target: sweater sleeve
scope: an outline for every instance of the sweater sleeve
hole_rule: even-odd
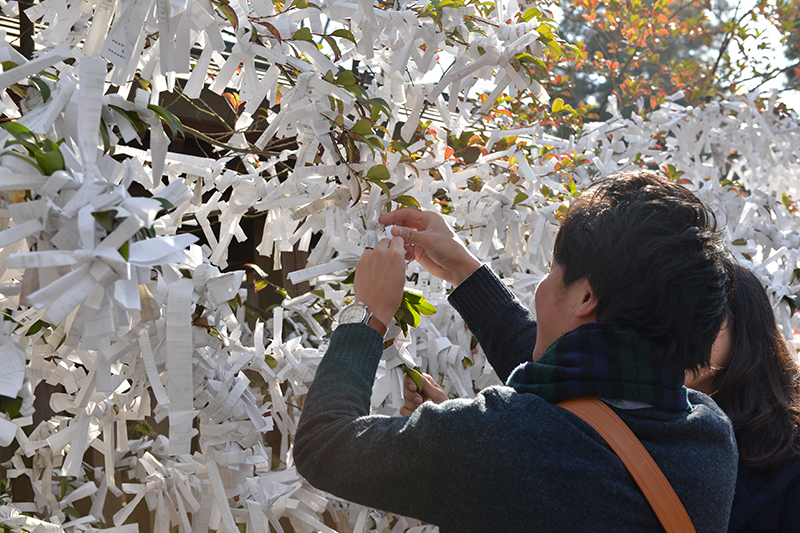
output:
[[[532,360],[532,355],[536,340],[536,323],[531,312],[524,306],[491,270],[488,266],[482,265],[450,294],[448,300],[464,319],[468,327],[480,344],[490,363],[501,380],[505,382],[513,370],[520,364]]]
[[[297,430],[293,451],[295,464],[299,472],[315,487],[360,504],[420,519],[430,523],[440,523],[451,507],[443,498],[456,498],[470,487],[469,478],[498,425],[500,415],[486,416],[486,397],[481,394],[474,400],[450,400],[439,405],[427,401],[409,417],[392,417],[369,415],[372,384],[382,351],[383,340],[373,329],[361,324],[343,324],[332,334],[329,348],[320,365],[306,398]]]

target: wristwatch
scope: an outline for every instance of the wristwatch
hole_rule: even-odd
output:
[[[339,324],[359,323],[367,325],[379,332],[383,337],[386,333],[388,327],[370,313],[367,306],[361,302],[355,302],[342,309],[338,317]]]

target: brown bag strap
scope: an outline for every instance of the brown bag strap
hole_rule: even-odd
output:
[[[594,428],[620,458],[644,494],[667,533],[694,533],[695,529],[684,507],[668,481],[648,452],[626,424],[603,402],[595,397],[582,397],[565,400],[556,405],[570,411]]]

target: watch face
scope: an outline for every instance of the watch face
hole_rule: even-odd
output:
[[[339,315],[339,323],[343,324],[346,323],[359,323],[363,321],[367,314],[366,307],[359,302],[357,302],[344,308]]]

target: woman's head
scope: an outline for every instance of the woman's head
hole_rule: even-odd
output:
[[[709,393],[732,421],[739,445],[740,463],[743,467],[769,470],[778,466],[783,461],[800,453],[800,384],[798,380],[798,367],[793,355],[778,329],[767,293],[757,277],[747,268],[735,263],[732,267],[733,281],[725,323],[715,344],[718,349],[716,366],[706,367],[696,376],[701,382],[693,384],[687,378],[687,385]],[[710,378],[703,380],[702,372],[707,370]]]
[[[716,389],[715,378],[720,371],[728,365],[733,345],[732,333],[729,327],[729,318],[726,316],[714,342],[711,349],[710,364],[701,368],[686,372],[685,383],[686,387],[694,389],[709,395],[712,395]]]

